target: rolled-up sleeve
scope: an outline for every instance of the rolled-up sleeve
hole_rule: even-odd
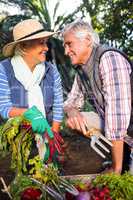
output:
[[[4,65],[0,64],[0,115],[3,116],[1,117],[5,119],[9,117],[9,112],[12,107],[11,96],[10,89],[8,83],[7,77],[3,66]]]
[[[102,56],[99,68],[101,73],[101,76],[103,84],[103,88],[105,104],[105,133],[107,138],[113,140],[118,140],[123,138],[127,132],[127,129],[129,125],[131,112],[131,92],[130,75],[131,71],[129,63],[127,61],[120,53],[111,51],[112,52],[107,52]]]
[[[78,77],[76,74],[72,88],[69,94],[68,93],[68,97],[67,99],[64,103],[64,110],[71,109],[71,108],[75,108],[79,110],[83,107],[84,103],[84,96],[79,86],[78,81]]]

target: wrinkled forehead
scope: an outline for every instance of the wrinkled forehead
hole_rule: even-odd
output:
[[[70,43],[74,40],[75,40],[76,37],[74,33],[70,31],[69,31],[65,32],[65,34],[63,36],[63,44],[64,46]]]
[[[67,42],[73,41],[78,39],[79,40],[85,39],[89,34],[88,33],[86,30],[81,30],[83,29],[79,30],[70,30],[66,31],[63,35],[63,42],[64,46]]]

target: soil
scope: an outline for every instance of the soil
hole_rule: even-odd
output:
[[[94,174],[98,173],[101,169],[103,160],[90,146],[90,140],[78,134],[72,133],[74,134],[69,135],[65,135],[64,140],[67,145],[65,153],[65,160],[63,165],[63,169],[62,171],[64,175],[68,175],[87,174]],[[10,169],[10,156],[7,156],[6,159],[1,158],[0,161],[0,177],[4,177],[3,178],[7,186],[13,179],[14,175],[12,171]],[[8,195],[0,191],[0,200],[9,200],[9,199]],[[0,182],[0,189],[4,188],[3,187],[1,181]]]

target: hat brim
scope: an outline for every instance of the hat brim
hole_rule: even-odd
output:
[[[27,37],[23,39],[18,40],[7,44],[4,46],[2,52],[5,57],[8,57],[13,56],[14,50],[16,45],[21,42],[31,40],[42,38],[46,38],[51,36],[57,33],[58,32],[51,32],[43,31],[45,32],[38,33],[29,37]]]

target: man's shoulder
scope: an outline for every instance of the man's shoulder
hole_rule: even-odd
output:
[[[100,58],[104,56],[109,56],[119,54],[123,55],[123,52],[120,50],[113,47],[112,47],[105,45],[98,45],[96,49],[96,56],[98,59],[102,59]]]
[[[112,56],[117,58],[117,56],[123,58],[123,57],[128,61],[131,66],[133,66],[133,61],[131,61],[131,60],[126,53],[119,49],[105,45],[99,45],[97,48],[96,56],[98,61],[100,62],[100,59],[105,59],[103,58],[107,59],[108,57],[112,57]]]

